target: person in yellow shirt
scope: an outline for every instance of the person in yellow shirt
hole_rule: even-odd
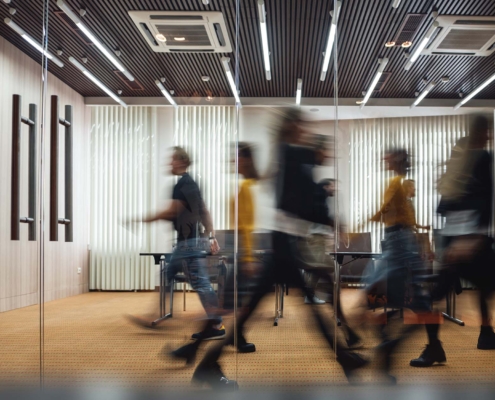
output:
[[[413,229],[414,231],[418,231],[419,229],[430,230],[430,225],[422,225],[418,224],[416,218],[415,213],[415,209],[413,203],[413,199],[416,195],[416,190],[415,181],[411,179],[405,179],[403,182],[403,188],[405,192],[408,205],[411,211],[414,218],[414,222]]]
[[[403,183],[410,166],[408,152],[404,149],[393,149],[388,152],[384,159],[387,164],[387,169],[395,174],[385,191],[382,206],[369,220],[376,222],[382,222],[385,226],[385,240],[383,241],[382,256],[383,263],[368,278],[368,293],[375,291],[382,285],[386,285],[387,308],[393,309],[386,314],[386,320],[382,321],[381,330],[381,335],[384,339],[378,348],[378,353],[382,359],[382,369],[385,375],[391,382],[395,382],[395,378],[389,374],[392,354],[399,344],[416,328],[412,324],[404,328],[392,339],[390,329],[386,321],[395,314],[397,309],[409,308],[424,318],[431,315],[431,300],[429,294],[422,291],[417,277],[423,272],[423,263],[419,256],[417,244],[413,233],[417,226],[413,208],[408,199]],[[426,324],[427,333],[431,343],[435,342],[435,324]],[[436,361],[445,362],[445,353],[442,353]]]

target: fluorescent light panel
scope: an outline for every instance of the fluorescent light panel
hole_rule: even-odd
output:
[[[114,93],[99,80],[92,74],[88,71],[86,67],[80,63],[73,57],[69,57],[69,61],[72,63],[80,70],[92,81],[104,91],[112,98],[118,103],[127,108],[127,104],[125,103]]]
[[[29,35],[18,25],[9,18],[5,18],[4,21],[8,26],[16,32],[27,42],[33,47],[46,56],[50,60],[54,62],[57,66],[62,67],[64,66],[63,62],[48,51],[44,49],[42,45],[37,42]]]
[[[299,106],[301,102],[302,88],[302,79],[298,79],[297,82],[296,100],[296,105],[298,105]]]
[[[226,57],[222,57],[221,60],[225,70],[227,78],[228,81],[237,104],[241,105],[240,99],[237,90],[232,73],[230,70],[230,68],[229,64],[230,58]]]
[[[409,70],[412,65],[418,58],[428,43],[431,37],[439,25],[440,24],[436,21],[435,21],[412,55],[409,60],[405,67],[406,70]]]
[[[392,7],[394,8],[398,8],[400,4],[401,0],[393,0],[393,2]]]
[[[134,77],[126,69],[106,47],[93,35],[81,21],[77,15],[67,6],[63,0],[57,0],[57,4],[59,8],[63,10],[67,15],[76,25],[96,46],[115,66],[118,70],[122,72],[130,81],[134,81]]]
[[[477,94],[485,88],[491,83],[495,80],[495,74],[494,74],[489,78],[485,81],[485,82],[464,98],[454,107],[454,109],[458,109],[459,108],[470,100]]]
[[[382,58],[380,62],[380,66],[370,86],[367,91],[362,103],[361,104],[361,108],[363,108],[369,99],[374,90],[374,89],[384,70],[388,62],[388,58]]]
[[[320,80],[323,81],[326,79],[326,75],[328,70],[330,58],[332,53],[333,46],[335,39],[339,13],[340,12],[341,2],[337,0],[336,5],[332,19],[329,35],[325,52]]]
[[[271,80],[271,71],[269,55],[270,55],[269,51],[267,34],[266,17],[266,13],[264,4],[264,0],[258,0],[258,7],[260,24],[260,28],[262,43],[265,71],[267,80]]]
[[[177,107],[177,104],[173,98],[160,81],[161,80],[156,80],[155,82],[158,87],[162,93],[167,99],[174,107]]]
[[[411,108],[413,108],[419,104],[428,94],[433,88],[436,84],[435,82],[430,82],[420,95],[417,98],[411,106]]]

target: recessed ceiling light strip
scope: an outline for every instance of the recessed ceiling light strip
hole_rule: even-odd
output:
[[[174,107],[178,107],[177,103],[175,101],[171,95],[165,88],[158,78],[155,82],[155,83],[158,87],[162,93],[167,99]]]
[[[436,21],[435,21],[426,34],[409,59],[405,67],[406,70],[409,70],[414,62],[415,62],[430,40],[430,39],[436,30],[439,25],[440,24]]]
[[[401,0],[393,0],[392,7],[394,8],[398,8],[400,4]]]
[[[231,88],[231,90],[235,99],[237,105],[241,105],[240,99],[238,94],[233,75],[232,74],[229,64],[230,58],[226,57],[222,57],[221,60],[226,73],[227,79]]]
[[[363,108],[369,99],[385,68],[388,63],[388,58],[382,58],[384,59],[379,59],[380,66],[379,67],[378,71],[377,71],[373,80],[361,104],[361,108]]]
[[[485,88],[495,80],[495,74],[491,76],[482,84],[472,92],[460,101],[454,108],[454,109],[458,109],[470,100],[477,94]]]
[[[112,98],[117,102],[123,106],[127,108],[127,104],[125,103],[114,93],[99,80],[92,74],[88,71],[86,67],[80,63],[73,57],[69,57],[69,61],[77,67],[82,72],[92,81],[104,91]]]
[[[64,11],[67,15],[76,25],[95,45],[115,66],[118,70],[122,72],[130,81],[134,81],[134,77],[130,73],[116,58],[109,49],[98,40],[87,28],[81,21],[79,17],[67,6],[63,0],[57,0],[57,4],[60,9]]]
[[[436,84],[436,82],[430,82],[420,95],[417,98],[413,103],[411,106],[411,108],[413,108],[419,104],[428,94],[433,88]]]
[[[258,11],[260,24],[260,28],[262,43],[263,54],[265,70],[267,80],[271,80],[271,76],[270,57],[269,59],[270,54],[268,44],[267,32],[266,19],[266,13],[265,9],[264,0],[258,0]]]
[[[336,1],[336,7],[333,13],[327,44],[325,52],[320,80],[323,81],[326,79],[326,75],[328,70],[330,59],[332,52],[333,46],[335,39],[336,32],[339,14],[341,6],[341,1]]]
[[[64,66],[63,62],[48,51],[44,49],[42,45],[37,42],[29,35],[18,25],[9,18],[8,17],[3,20],[8,26],[16,32],[27,42],[33,47],[46,56],[49,60],[54,62],[57,66],[62,67]]]
[[[302,79],[298,79],[297,82],[296,100],[296,105],[299,106],[301,102],[302,90]]]

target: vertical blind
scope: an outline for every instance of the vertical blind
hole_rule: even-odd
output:
[[[416,180],[416,195],[414,202],[418,224],[429,225],[434,229],[442,227],[442,218],[435,212],[439,199],[436,185],[457,139],[466,135],[470,116],[459,115],[453,116],[367,119],[350,121],[350,196],[351,200],[350,227],[355,229],[359,226],[372,233],[372,251],[379,251],[383,227],[378,224],[367,222],[368,218],[378,210],[382,202],[384,190],[391,176],[390,171],[385,171],[382,159],[388,148],[399,147],[406,148],[411,156],[411,169],[406,178]]]
[[[126,219],[146,214],[152,210],[154,205],[154,189],[152,183],[155,177],[156,169],[154,151],[156,109],[151,107],[128,107],[103,106],[92,108],[90,181],[91,195],[90,232],[90,289],[117,290],[155,289],[155,278],[151,257],[140,257],[138,253],[149,251],[150,237],[150,225],[142,225],[131,229],[123,224]]]
[[[176,122],[174,144],[185,148],[190,154],[192,161],[189,172],[200,188],[207,207],[210,211],[215,229],[230,229],[231,225],[229,209],[230,200],[234,193],[232,167],[230,160],[231,156],[231,150],[235,136],[235,107],[229,106],[182,106],[176,109]]]

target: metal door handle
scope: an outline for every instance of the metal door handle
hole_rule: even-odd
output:
[[[52,95],[51,98],[50,156],[50,241],[58,241],[58,224],[65,224],[65,242],[73,242],[73,138],[72,127],[73,117],[72,106],[68,105],[65,106],[65,118],[59,118],[59,107],[58,96]],[[65,217],[61,219],[58,215],[58,163],[59,141],[59,123],[65,127]]]
[[[29,228],[28,237],[30,241],[36,241],[36,235],[37,231],[35,222],[36,218],[36,175],[37,171],[36,160],[36,137],[37,115],[37,107],[34,103],[29,105],[29,118],[21,116],[21,96],[14,94],[13,99],[12,138],[12,160],[11,183],[11,240],[19,240],[20,236],[20,223],[29,223]],[[29,145],[28,186],[28,217],[20,217],[20,177],[21,155],[21,124],[23,123],[29,126]]]

